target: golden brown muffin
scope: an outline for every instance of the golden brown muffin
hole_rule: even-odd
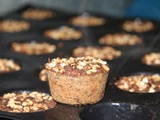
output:
[[[51,38],[55,40],[67,40],[65,41],[70,40],[77,40],[81,38],[82,34],[79,30],[76,30],[70,27],[66,26],[62,26],[56,29],[53,29],[47,30],[44,32],[44,36],[47,37]]]
[[[23,113],[44,111],[55,107],[56,106],[56,102],[54,101],[53,100],[51,96],[45,93],[34,91],[30,92],[24,91],[22,92],[15,92],[7,93],[2,96],[0,96],[0,110],[3,111],[10,112]]]
[[[147,21],[135,20],[129,20],[125,21],[122,25],[122,28],[127,31],[130,32],[146,32],[154,29],[154,25],[151,21]]]
[[[86,56],[88,57],[82,57],[72,58],[74,57],[60,59],[60,58],[53,59],[47,63],[46,64],[45,66],[48,71],[48,80],[52,96],[55,101],[62,103],[74,105],[87,104],[92,104],[96,103],[102,99],[104,95],[109,69],[107,62],[100,59],[96,59],[92,57]]]
[[[83,16],[77,16],[72,18],[70,21],[73,25],[80,26],[97,26],[104,25],[106,21],[104,18],[94,17],[96,16],[85,15],[81,15]]]
[[[22,12],[22,17],[26,19],[27,19],[42,20],[53,17],[57,14],[56,13],[52,11],[43,9],[36,9],[30,8]]]
[[[7,32],[11,33],[24,31],[29,29],[30,27],[30,23],[26,21],[19,20],[15,20],[11,19],[12,20],[6,20],[0,21],[0,32]]]
[[[13,60],[12,59],[0,58],[0,73],[5,73],[10,72],[17,71],[21,69],[20,65],[18,64]]]
[[[160,67],[160,52],[152,52],[148,53],[143,56],[142,57],[142,62],[147,65],[152,66],[156,66]]]
[[[141,38],[136,35],[129,34],[125,33],[117,33],[115,34],[107,34],[104,36],[103,36],[99,39],[99,43],[103,45],[119,46],[126,46],[130,45],[128,46],[142,44],[143,42]]]
[[[11,45],[11,50],[15,52],[21,53],[29,55],[40,55],[52,53],[56,50],[56,46],[53,44],[45,43],[47,42],[40,43],[33,41],[28,43],[27,42],[25,43],[13,42]]]
[[[87,47],[78,47],[73,50],[73,56],[78,57],[91,56],[95,58],[99,58],[105,60],[113,60],[115,58],[119,57],[121,55],[121,51],[117,50],[112,47],[107,46],[103,47],[93,46],[89,46]]]
[[[160,75],[158,74],[154,74],[152,75],[140,75],[126,76],[122,77],[117,81],[115,83],[116,86],[120,89],[130,92],[146,93],[150,93],[159,92],[160,90]]]

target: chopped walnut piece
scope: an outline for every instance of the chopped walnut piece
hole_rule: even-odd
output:
[[[12,112],[24,113],[25,112],[34,112],[43,111],[49,109],[54,108],[56,104],[55,100],[54,102],[51,96],[45,93],[39,92],[28,92],[24,91],[22,92],[17,92],[7,93],[0,97],[0,109],[1,111]]]

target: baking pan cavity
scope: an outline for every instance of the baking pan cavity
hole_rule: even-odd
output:
[[[150,110],[147,108],[143,106],[134,104],[126,103],[102,103],[97,105],[89,106],[85,107],[80,114],[80,116],[82,119],[83,120],[151,120],[153,116]]]

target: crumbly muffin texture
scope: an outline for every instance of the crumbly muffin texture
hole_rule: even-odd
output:
[[[106,84],[109,71],[109,68],[106,61],[102,61],[101,59],[96,59],[92,57],[86,56],[88,57],[79,57],[75,58],[71,57],[66,59],[67,58],[61,58],[53,59],[48,63],[46,63],[46,68],[48,71],[48,80],[52,97],[55,101],[66,104],[77,105],[94,104],[98,102],[103,98],[105,91]]]

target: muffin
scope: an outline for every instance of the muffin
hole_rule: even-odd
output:
[[[99,39],[99,43],[103,45],[120,46],[129,46],[142,44],[143,42],[141,38],[139,36],[125,33],[116,33],[114,34],[107,34],[103,36]]]
[[[63,59],[57,58],[53,59],[47,63],[46,62],[45,66],[48,71],[48,80],[52,97],[55,101],[66,104],[77,105],[93,104],[98,102],[103,98],[105,90],[109,69],[107,62],[100,59],[96,59],[92,57],[88,56],[86,57],[82,57],[72,58],[74,57],[66,58],[61,58]]]
[[[24,31],[29,29],[30,27],[30,23],[26,21],[20,20],[15,20],[11,19],[9,20],[4,20],[0,21],[0,32],[7,32],[11,33]]]
[[[74,17],[70,19],[70,23],[74,24],[72,25],[81,26],[85,26],[83,27],[87,26],[91,26],[89,27],[93,26],[97,26],[104,25],[106,21],[104,18],[100,18],[95,16],[93,16],[86,14],[82,14],[84,15]]]
[[[145,93],[149,93],[160,92],[160,76],[159,74],[145,75],[142,74],[140,75],[126,76],[122,77],[117,81],[115,83],[116,86],[120,89],[130,92]]]
[[[137,19],[139,20],[128,20],[123,23],[122,26],[123,29],[129,32],[145,32],[150,31],[154,29],[154,24],[150,21],[144,21]]]
[[[6,73],[15,71],[19,71],[21,69],[20,65],[13,60],[14,59],[0,58],[0,73]]]
[[[18,92],[14,91],[16,92],[7,93],[1,96],[0,97],[0,110],[2,111],[11,112],[22,113],[35,112],[44,111],[55,107],[56,106],[56,102],[53,100],[51,96],[45,93],[34,91],[30,92],[24,91]]]
[[[11,50],[15,52],[29,55],[40,55],[52,53],[56,50],[56,46],[54,44],[50,44],[45,42],[41,43],[34,41],[30,41],[32,42],[27,42],[29,43],[25,42],[24,43],[18,42],[13,42],[11,45]]]
[[[26,19],[41,20],[42,20],[53,17],[57,14],[56,13],[52,11],[43,9],[36,9],[30,8],[22,12],[22,17]]]
[[[140,60],[142,60],[142,64],[143,63],[150,66],[155,66],[160,67],[160,52],[152,52],[148,53],[141,57],[143,58]]]
[[[117,50],[112,47],[106,46],[105,47],[93,46],[83,47],[82,46],[75,48],[73,51],[73,55],[74,57],[78,57],[91,56],[95,58],[99,58],[105,60],[113,60],[115,58],[119,57],[121,55],[121,51]]]
[[[61,27],[54,29],[47,30],[44,32],[44,36],[50,38],[54,39],[55,40],[67,40],[65,41],[72,40],[76,40],[81,38],[82,34],[79,30],[76,30],[70,27],[66,26],[61,26]]]

